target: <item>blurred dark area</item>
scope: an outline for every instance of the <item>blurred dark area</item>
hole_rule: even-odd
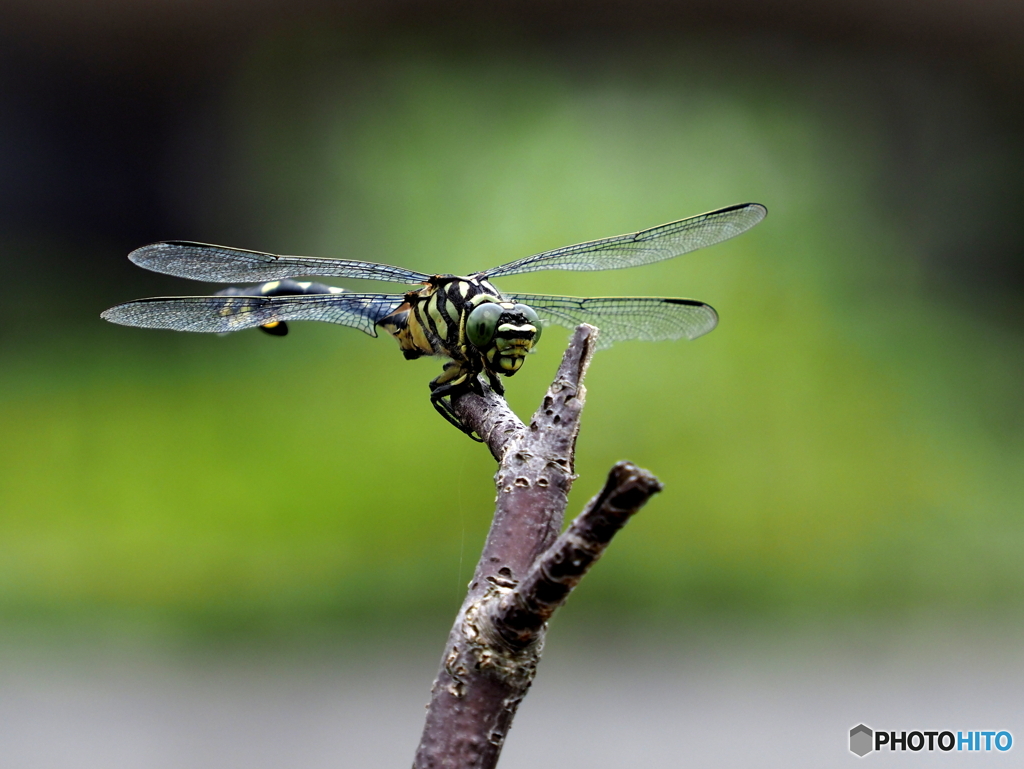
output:
[[[990,133],[1015,145],[1020,159],[1024,118],[1024,8],[1012,2],[985,2],[966,6],[953,2],[712,3],[708,2],[507,2],[490,4],[411,2],[359,3],[298,2],[110,3],[100,9],[70,0],[40,3],[19,0],[5,4],[0,32],[0,224],[10,240],[29,242],[60,240],[76,246],[51,263],[43,257],[17,265],[50,277],[55,270],[69,270],[75,280],[133,278],[123,264],[96,258],[83,268],[80,249],[125,253],[137,245],[190,232],[193,209],[167,194],[170,181],[183,198],[216,185],[220,152],[231,139],[215,107],[241,56],[262,34],[287,27],[331,30],[369,58],[385,54],[403,40],[452,53],[526,49],[568,65],[705,39],[743,48],[760,67],[813,67],[842,60],[862,74],[860,87],[875,88],[891,119],[891,202],[896,212],[931,182],[953,186],[955,179],[932,179],[928,137],[904,133],[917,126],[903,114],[920,108],[901,80],[910,72],[935,72],[963,83],[989,111]],[[1022,227],[1009,225],[984,250],[968,252],[953,243],[935,243],[932,258],[955,278],[1017,293],[1022,289]],[[989,200],[959,202],[968,217],[975,206],[1005,206],[1010,217],[1023,190],[993,189]],[[225,227],[225,240],[246,235],[244,222]]]

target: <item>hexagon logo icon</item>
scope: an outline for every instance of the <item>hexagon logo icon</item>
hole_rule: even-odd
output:
[[[850,730],[849,747],[851,752],[860,757],[864,757],[873,750],[873,733],[871,729],[862,723]]]

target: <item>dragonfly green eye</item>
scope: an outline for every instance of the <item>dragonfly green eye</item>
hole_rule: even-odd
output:
[[[536,331],[533,339],[534,345],[540,339],[542,331],[542,326],[538,314],[529,306],[522,304],[516,304],[514,308],[514,312],[521,313],[527,320],[531,324],[535,327]]]
[[[467,319],[466,330],[470,341],[479,349],[485,349],[494,338],[498,322],[503,312],[502,308],[498,304],[491,302],[486,302],[474,308]]]

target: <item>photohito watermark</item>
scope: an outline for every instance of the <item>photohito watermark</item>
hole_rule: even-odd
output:
[[[851,729],[849,733],[849,750],[859,757],[863,757],[874,751],[880,751],[887,747],[891,751],[939,751],[946,752],[955,751],[1006,752],[1012,748],[1013,736],[1008,730],[962,731],[893,731],[873,730],[862,723]]]

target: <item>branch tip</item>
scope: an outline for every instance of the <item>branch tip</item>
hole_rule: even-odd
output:
[[[663,488],[659,480],[648,471],[628,462],[619,462],[610,471],[605,486],[561,535],[536,560],[522,581],[508,592],[495,604],[491,619],[501,638],[513,648],[522,648],[535,642],[543,633],[545,624],[607,548],[614,536],[651,496]]]

